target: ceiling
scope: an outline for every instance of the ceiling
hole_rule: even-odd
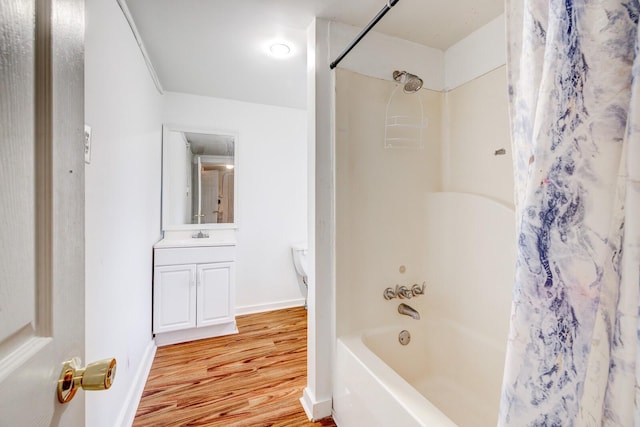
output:
[[[127,4],[163,88],[167,91],[179,92],[294,108],[306,108],[306,29],[315,16],[363,28],[387,3],[382,0],[127,0]],[[400,0],[375,27],[374,31],[444,50],[504,12],[504,0]],[[279,40],[286,41],[292,46],[292,54],[286,58],[275,58],[268,54],[269,43]]]

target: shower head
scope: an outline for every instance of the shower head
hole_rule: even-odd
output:
[[[393,76],[394,80],[404,85],[403,89],[405,93],[414,93],[421,89],[423,85],[423,80],[417,76],[413,74],[409,73],[405,71],[397,71],[397,70],[393,72]]]

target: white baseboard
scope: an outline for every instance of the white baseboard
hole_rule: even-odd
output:
[[[315,421],[332,416],[332,400],[330,399],[318,401],[312,395],[313,393],[306,387],[303,392],[303,395],[300,399],[301,404],[306,414],[310,421]]]
[[[155,333],[155,342],[158,347],[179,343],[197,340],[207,338],[233,334],[237,334],[238,331],[235,320],[234,321],[205,327],[193,328],[167,332],[159,333]]]
[[[337,427],[339,427],[341,426],[341,422],[339,417],[332,409],[332,416],[333,420]]]
[[[127,427],[131,427],[133,423],[138,406],[143,393],[145,384],[151,369],[157,347],[152,339],[147,346],[126,397],[125,404],[121,410],[114,426]]]
[[[264,312],[296,307],[300,307],[305,305],[305,298],[300,298],[298,299],[288,300],[247,306],[236,307],[236,315],[243,315]]]

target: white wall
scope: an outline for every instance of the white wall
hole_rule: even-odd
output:
[[[173,161],[164,161],[164,170],[167,176],[163,178],[163,182],[164,200],[172,201],[170,207],[163,214],[168,224],[189,224],[192,222],[191,213],[191,199],[194,189],[191,182],[192,170],[192,154],[190,150],[187,146],[187,142],[184,136],[181,132],[173,132],[165,129],[163,132],[163,155]]]
[[[299,305],[303,305],[304,301],[292,261],[291,244],[307,240],[307,154],[306,111],[230,100],[175,93],[166,93],[163,120],[167,123],[194,127],[238,132],[239,136],[237,148],[238,168],[235,183],[238,199],[236,218],[238,225],[237,234],[236,309],[238,314]]]
[[[86,0],[85,69],[85,120],[92,128],[93,135],[91,163],[86,166],[86,231],[86,360],[91,361],[113,356],[118,360],[117,376],[110,391],[86,392],[86,425],[93,427],[127,425],[132,419],[139,392],[144,385],[145,376],[154,348],[151,333],[151,299],[152,245],[160,238],[160,174],[162,97],[156,91],[132,33],[115,1]]]

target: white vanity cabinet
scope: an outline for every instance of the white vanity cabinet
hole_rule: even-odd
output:
[[[196,297],[196,325],[200,327],[214,325],[227,322],[234,319],[234,310],[230,291],[232,279],[234,275],[234,262],[220,262],[218,263],[198,265],[196,273],[197,278]]]
[[[235,321],[235,245],[227,244],[208,246],[187,246],[181,247],[176,243],[167,242],[163,240],[154,246],[153,312],[153,329],[157,346],[165,345],[197,339],[237,333]]]
[[[153,330],[155,334],[196,327],[196,289],[195,285],[196,275],[196,265],[171,265],[169,266],[156,266],[154,273],[154,282],[153,295],[154,299],[153,310],[154,314],[153,325]]]

